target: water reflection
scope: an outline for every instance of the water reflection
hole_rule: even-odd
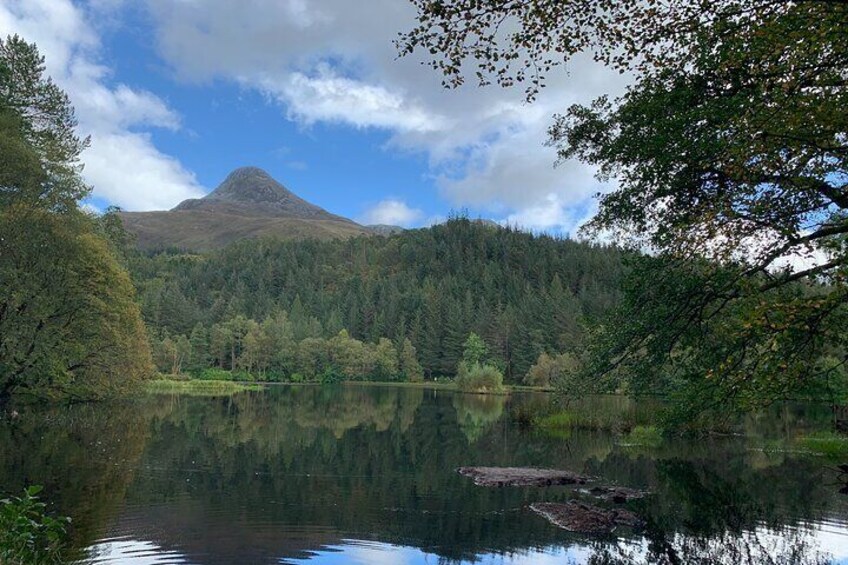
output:
[[[848,563],[848,497],[840,495],[826,462],[779,448],[780,440],[828,415],[800,407],[747,421],[748,436],[666,441],[654,448],[626,446],[615,434],[576,430],[564,437],[549,437],[520,427],[510,415],[546,400],[532,396],[485,397],[430,390],[380,387],[279,387],[263,393],[247,393],[225,398],[156,397],[129,404],[85,406],[26,412],[15,422],[0,423],[0,479],[4,490],[15,490],[27,483],[43,483],[60,510],[75,518],[75,542],[89,562],[104,563],[508,563],[764,563]],[[454,473],[461,465],[532,465],[562,467],[604,478],[606,482],[651,490],[652,496],[629,504],[648,524],[638,536],[585,537],[558,530],[526,508],[532,501],[564,501],[582,495],[566,488],[485,489]]]

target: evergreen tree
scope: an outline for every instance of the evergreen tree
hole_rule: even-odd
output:
[[[210,366],[210,345],[208,332],[202,323],[198,323],[192,330],[189,340],[190,344],[190,357],[187,368],[191,372],[198,372]]]

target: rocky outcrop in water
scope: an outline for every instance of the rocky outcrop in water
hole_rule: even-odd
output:
[[[627,487],[615,486],[596,486],[592,488],[582,491],[594,497],[620,504],[633,500],[644,498],[648,493]]]
[[[513,467],[462,467],[457,470],[461,475],[473,478],[475,485],[490,487],[521,486],[545,486],[585,484],[593,479],[570,471],[560,470]]]
[[[611,532],[620,526],[632,528],[638,528],[643,526],[643,521],[635,514],[629,511],[621,509],[605,509],[575,501],[570,501],[566,503],[557,503],[543,502],[531,504],[530,508],[555,525],[566,530],[577,533],[606,533]]]

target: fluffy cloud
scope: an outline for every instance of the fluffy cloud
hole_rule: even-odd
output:
[[[185,170],[178,161],[159,152],[144,134],[115,133],[99,132],[92,140],[98,149],[88,151],[85,156],[85,175],[95,188],[96,195],[128,210],[159,210],[172,208],[175,204],[189,198],[197,198],[203,194],[192,173]]]
[[[412,208],[402,201],[395,199],[387,199],[378,203],[363,214],[358,220],[360,223],[368,225],[375,224],[397,225],[403,227],[410,227],[417,224],[423,217],[423,211]]]
[[[317,123],[343,124],[356,128],[378,128],[389,133],[388,149],[425,153],[429,157],[430,173],[441,196],[453,207],[471,207],[474,213],[502,218],[535,228],[570,230],[594,192],[605,189],[594,181],[591,170],[574,162],[554,170],[555,152],[543,144],[553,114],[578,101],[587,101],[599,93],[619,91],[627,80],[584,57],[573,60],[568,70],[549,77],[549,86],[534,104],[523,103],[523,89],[478,88],[472,85],[448,92],[440,86],[440,78],[413,57],[398,59],[391,40],[414,23],[414,9],[408,1],[374,0],[366,4],[344,0],[216,0],[196,1],[146,0],[155,45],[177,80],[205,83],[222,79],[262,93],[289,119],[307,126]],[[0,31],[18,31],[37,41],[50,60],[50,71],[70,93],[79,113],[82,129],[92,134],[93,147],[85,157],[87,178],[95,184],[95,193],[132,210],[166,207],[203,191],[191,173],[155,147],[144,128],[180,129],[180,118],[156,95],[124,85],[110,85],[109,70],[98,63],[99,39],[85,17],[96,10],[99,21],[117,19],[123,0],[91,0],[85,11],[68,0],[9,0],[0,7]],[[117,175],[112,161],[119,150],[136,152],[125,156],[126,174]]]
[[[321,64],[313,77],[299,72],[289,73],[282,82],[270,76],[261,79],[258,83],[261,89],[286,105],[290,119],[309,125],[317,121],[349,124],[359,128],[377,127],[406,132],[430,132],[442,130],[445,122],[442,117],[430,113],[399,92],[393,92],[383,87],[339,76],[327,64]]]
[[[390,133],[389,147],[424,152],[430,157],[431,172],[441,194],[454,206],[471,206],[484,213],[527,220],[528,226],[549,224],[552,196],[560,210],[556,220],[569,223],[576,209],[585,209],[592,194],[605,188],[595,183],[590,170],[575,163],[553,170],[554,152],[543,145],[553,114],[578,101],[588,101],[599,93],[620,91],[627,79],[595,64],[588,56],[573,60],[568,73],[560,72],[550,77],[549,86],[534,104],[523,104],[523,89],[477,88],[473,85],[449,92],[440,87],[440,78],[413,58],[397,59],[392,40],[415,21],[411,3],[394,0],[373,0],[366,5],[346,0],[265,0],[186,2],[148,0],[160,53],[181,79],[199,81],[225,79],[264,93],[281,106],[285,117],[308,125],[318,122],[342,123],[358,128],[382,128]],[[532,216],[543,211],[548,215],[531,222]]]
[[[140,128],[156,127],[177,130],[180,126],[179,116],[153,93],[121,84],[110,84],[110,70],[98,62],[100,46],[98,37],[88,20],[89,14],[69,0],[10,0],[0,5],[0,35],[18,33],[29,41],[35,41],[46,58],[48,73],[69,95],[77,111],[81,135],[91,135],[92,145],[82,156],[85,165],[84,178],[94,186],[93,195],[130,210],[167,209],[187,197],[196,197],[205,192],[191,173],[183,168],[178,161],[158,151],[147,134],[136,130]],[[103,1],[92,5],[92,9],[116,10],[113,3]]]
[[[555,193],[549,193],[542,203],[530,206],[508,216],[502,223],[532,231],[566,230],[576,226],[575,218],[561,201],[559,196]]]

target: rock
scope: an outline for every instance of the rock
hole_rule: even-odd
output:
[[[611,501],[615,503],[622,504],[631,500],[640,499],[646,496],[646,492],[626,487],[614,486],[597,486],[590,489],[583,491],[592,496],[605,500]]]
[[[584,484],[592,480],[591,478],[568,471],[560,470],[511,467],[462,467],[457,470],[462,475],[472,478],[477,486],[495,487],[514,486],[542,486],[563,485]]]
[[[535,512],[539,514],[558,527],[576,533],[608,533],[613,531],[619,526],[634,528],[639,528],[643,526],[643,521],[635,514],[627,510],[617,509],[608,510],[575,501],[570,501],[566,503],[534,503],[529,507]]]

